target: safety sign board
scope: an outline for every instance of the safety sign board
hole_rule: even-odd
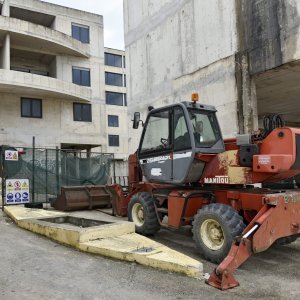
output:
[[[19,204],[28,203],[30,199],[29,186],[29,180],[27,179],[7,179],[6,182],[6,204]]]
[[[9,150],[5,150],[5,160],[10,161],[18,161],[18,151]]]

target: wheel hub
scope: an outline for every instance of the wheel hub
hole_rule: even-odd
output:
[[[206,247],[210,249],[215,251],[221,249],[224,243],[224,233],[222,228],[218,221],[217,221],[213,219],[206,219],[202,224],[200,228],[200,233],[202,240]]]
[[[144,219],[144,210],[143,206],[139,203],[135,203],[132,208],[132,219],[136,226],[141,226],[143,225],[145,220]]]

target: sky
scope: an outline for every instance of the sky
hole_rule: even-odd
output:
[[[123,18],[123,0],[45,0],[43,1],[74,8],[90,12],[97,14],[103,15],[104,21],[104,46],[106,47],[120,49],[124,50],[124,41]]]

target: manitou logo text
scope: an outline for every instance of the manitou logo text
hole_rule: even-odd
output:
[[[212,178],[204,178],[204,183],[213,184],[229,184],[229,177],[227,176],[216,176]]]

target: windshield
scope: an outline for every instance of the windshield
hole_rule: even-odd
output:
[[[190,109],[188,110],[193,130],[195,141],[195,146],[198,148],[208,148],[213,146],[221,137],[216,117],[214,112],[210,112],[196,109]]]

